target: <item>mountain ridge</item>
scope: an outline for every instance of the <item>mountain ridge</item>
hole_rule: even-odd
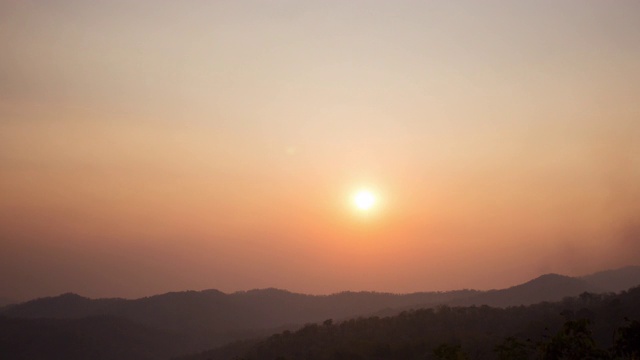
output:
[[[442,305],[455,306],[487,305],[495,307],[506,307],[532,304],[547,301],[557,301],[586,292],[608,292],[588,280],[593,279],[599,284],[608,279],[624,279],[624,283],[640,283],[640,270],[637,278],[628,278],[629,273],[635,274],[636,267],[626,267],[621,269],[596,273],[582,277],[572,277],[556,274],[545,274],[521,284],[503,289],[485,291],[471,290],[460,290],[444,292],[420,292],[405,294],[345,291],[328,295],[312,295],[295,293],[285,290],[272,288],[241,291],[228,294],[215,289],[173,292],[134,299],[110,298],[90,299],[74,293],[67,293],[54,297],[42,298],[0,308],[0,315],[12,318],[36,319],[40,318],[61,319],[79,319],[98,316],[111,316],[125,319],[134,323],[161,330],[184,335],[191,338],[190,350],[209,348],[231,341],[250,337],[266,335],[276,329],[295,329],[303,324],[321,322],[327,319],[341,320],[372,315],[390,316],[407,309],[430,308]]]
[[[373,291],[363,290],[359,291],[347,290],[324,294],[307,294],[274,287],[258,288],[228,292],[224,292],[214,288],[199,290],[188,290],[174,291],[135,298],[113,297],[88,297],[72,292],[67,292],[56,295],[39,297],[24,301],[17,302],[15,301],[7,305],[19,305],[30,302],[39,300],[63,297],[77,297],[92,300],[122,300],[126,301],[147,299],[168,296],[183,294],[212,294],[233,296],[238,295],[246,295],[268,293],[283,293],[315,297],[327,297],[345,294],[373,294],[398,296],[429,293],[432,294],[439,294],[460,291],[467,291],[488,292],[507,289],[527,284],[541,279],[552,278],[567,278],[580,279],[590,282],[594,281],[599,283],[603,282],[602,278],[608,278],[617,279],[624,278],[629,285],[625,285],[621,288],[609,286],[595,286],[601,290],[613,292],[625,290],[640,284],[640,265],[629,265],[623,267],[594,272],[586,275],[574,276],[569,276],[551,272],[540,275],[530,280],[504,288],[498,289],[480,290],[467,288],[454,290],[426,291],[420,291],[404,293],[381,291]],[[633,275],[631,278],[627,275]]]
[[[565,359],[631,359],[640,354],[638,339],[640,330],[640,285],[617,294],[611,293],[588,296],[584,294],[554,302],[545,302],[533,305],[502,308],[483,306],[443,307],[411,310],[385,317],[372,316],[353,319],[338,323],[326,321],[321,324],[309,324],[299,330],[276,333],[267,338],[234,343],[199,353],[176,358],[182,360],[226,360],[233,359],[256,360],[289,359],[329,360],[336,359],[469,359],[488,360],[511,359]]]

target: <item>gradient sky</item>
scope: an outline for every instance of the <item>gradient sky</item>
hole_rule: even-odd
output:
[[[604,269],[640,263],[640,1],[318,1],[160,1],[0,0],[0,296],[22,299],[71,291],[90,297],[136,297],[176,290],[216,288],[228,292],[268,286],[309,293],[363,290],[398,292],[506,287],[550,271],[576,276]],[[355,191],[366,186],[379,196],[375,212],[360,214],[350,202]]]

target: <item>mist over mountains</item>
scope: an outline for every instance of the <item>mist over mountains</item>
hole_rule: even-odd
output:
[[[153,359],[200,351],[237,340],[262,337],[283,330],[294,330],[305,324],[321,322],[330,319],[341,321],[360,316],[392,316],[409,309],[430,308],[442,305],[455,306],[487,305],[494,307],[507,307],[557,301],[584,293],[605,293],[618,292],[640,284],[640,266],[633,266],[580,277],[571,277],[554,274],[543,275],[528,282],[505,289],[485,291],[469,290],[399,294],[367,292],[345,292],[329,295],[304,295],[276,289],[252,290],[228,294],[215,290],[174,292],[132,300],[124,299],[90,299],[71,293],[34,300],[1,308],[0,313],[4,339],[11,339],[5,347],[31,339],[49,339],[49,345],[57,349],[64,349],[67,344],[85,344],[82,348],[95,348],[96,353],[114,355],[106,358],[123,358]],[[131,349],[129,353],[112,352],[116,349]],[[46,334],[68,334],[50,337]],[[157,342],[162,346],[151,346]]]

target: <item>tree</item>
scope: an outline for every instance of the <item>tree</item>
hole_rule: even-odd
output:
[[[519,340],[514,337],[510,336],[505,339],[502,343],[497,345],[494,350],[497,353],[500,360],[529,360],[529,350],[526,344]]]
[[[578,320],[570,320],[565,323],[560,331],[547,343],[542,345],[543,355],[543,360],[570,360],[605,359],[608,357],[606,352],[597,348],[596,344],[589,329],[590,321],[586,319],[580,319]]]
[[[617,357],[630,360],[640,360],[640,321],[632,321],[630,324],[619,329],[614,345],[614,352]]]
[[[467,360],[468,356],[464,353],[459,345],[452,345],[444,343],[439,346],[433,350],[433,354],[435,355],[437,359],[442,360]]]

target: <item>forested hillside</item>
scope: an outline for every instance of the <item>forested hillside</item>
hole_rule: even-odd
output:
[[[429,306],[445,303],[457,298],[467,298],[480,292],[467,290],[447,292],[429,292],[409,294],[396,294],[365,292],[346,292],[324,296],[314,296],[273,289],[265,289],[226,294],[216,290],[175,292],[135,300],[117,299],[90,299],[74,294],[65,294],[55,297],[39,299],[1,309],[0,314],[12,318],[35,319],[45,318],[58,319],[82,319],[86,317],[107,316],[122,318],[137,324],[178,334],[189,339],[188,345],[192,351],[203,350],[235,340],[267,335],[285,328],[296,328],[305,323],[321,321],[327,318],[344,319],[362,315],[368,315],[383,309],[392,309],[400,307]]]
[[[434,347],[443,344],[460,345],[472,358],[493,359],[493,348],[509,335],[532,339],[529,347],[544,336],[552,337],[567,319],[590,318],[594,331],[594,339],[605,348],[612,345],[612,334],[625,323],[622,318],[640,319],[633,303],[627,300],[633,292],[617,295],[595,295],[600,289],[587,279],[548,274],[507,289],[486,291],[464,290],[448,292],[426,292],[410,294],[397,294],[366,292],[346,292],[324,296],[298,294],[276,289],[256,290],[227,294],[214,290],[170,293],[133,300],[121,299],[90,299],[74,294],[38,299],[0,309],[0,354],[11,354],[10,359],[161,359],[193,353],[224,345],[232,341],[243,341],[207,353],[200,358],[225,359],[241,356],[251,359],[292,358],[327,359],[353,356],[365,359],[400,358],[431,354]],[[608,280],[620,284],[634,282],[633,267],[594,276],[601,284]],[[583,293],[578,299],[550,303]],[[550,301],[530,307],[519,306]],[[280,334],[264,340],[273,333]]]
[[[333,359],[454,359],[636,359],[640,352],[640,286],[620,294],[598,295],[587,293],[555,303],[543,303],[535,305],[512,307],[504,309],[485,306],[459,307],[442,306],[434,309],[424,309],[404,312],[396,316],[383,318],[377,317],[360,318],[336,323],[329,319],[319,324],[310,324],[295,332],[282,332],[258,343],[239,343],[187,358],[191,360],[217,360],[238,358],[247,360],[300,359],[316,360]]]

